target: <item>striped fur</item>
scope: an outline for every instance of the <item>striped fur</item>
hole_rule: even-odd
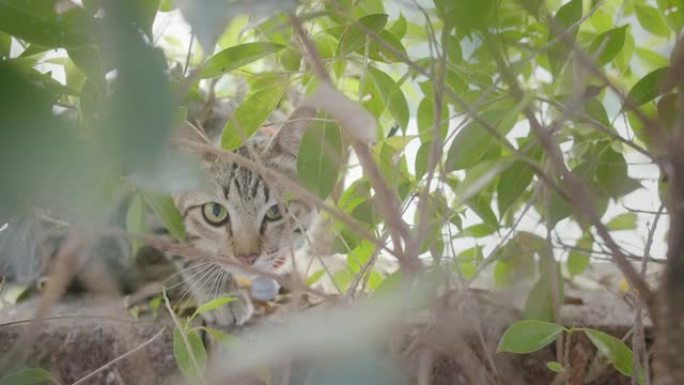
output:
[[[183,218],[187,241],[198,249],[228,261],[242,263],[252,263],[252,267],[271,273],[283,273],[286,269],[292,252],[304,243],[304,237],[313,215],[311,207],[296,198],[295,194],[278,183],[250,169],[216,156],[205,156],[206,170],[211,182],[201,188],[180,193],[175,198],[175,203]],[[216,296],[228,293],[238,294],[240,298],[208,315],[209,321],[225,326],[244,323],[249,319],[252,309],[246,295],[238,293],[233,275],[243,273],[233,265],[175,258],[176,264],[185,278],[186,284],[195,300],[203,303]],[[299,108],[271,139],[256,135],[235,152],[240,155],[291,178],[296,177],[296,154],[299,141],[307,125],[306,118],[313,117],[313,111]],[[212,224],[203,214],[203,205],[212,202],[218,203],[227,210],[229,219],[220,225]],[[269,210],[281,212],[282,218],[274,220],[266,215]]]

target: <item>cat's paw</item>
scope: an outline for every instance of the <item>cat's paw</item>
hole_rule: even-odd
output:
[[[254,312],[253,306],[249,298],[241,293],[236,295],[234,300],[219,308],[203,314],[205,321],[210,324],[220,328],[229,328],[233,326],[239,326],[244,324],[251,319]]]

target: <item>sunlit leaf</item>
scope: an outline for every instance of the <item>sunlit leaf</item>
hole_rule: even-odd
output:
[[[126,230],[130,233],[136,235],[141,235],[146,233],[147,229],[145,219],[145,209],[143,204],[143,200],[140,194],[135,194],[129,204],[126,216]],[[140,241],[134,238],[131,239],[132,251],[132,255],[135,255],[139,249],[141,245]]]
[[[551,67],[553,73],[558,73],[565,63],[570,53],[570,48],[576,37],[577,31],[577,27],[573,25],[582,17],[582,0],[571,0],[560,8],[555,15],[551,24],[548,40],[550,41],[556,39],[561,40],[554,43],[548,53],[549,60]],[[565,41],[560,35],[570,28],[573,28],[565,37]]]
[[[684,4],[679,0],[657,0],[658,7],[664,16],[668,24],[672,30],[676,33],[680,31],[684,28]]]
[[[185,236],[185,231],[181,215],[175,206],[171,197],[147,192],[143,194],[144,199],[155,214],[161,221],[172,236],[177,239],[184,240]]]
[[[636,228],[637,216],[633,213],[622,213],[612,218],[606,225],[607,228],[612,231],[628,230],[632,230]]]
[[[400,12],[399,18],[395,21],[387,28],[395,37],[399,39],[403,38],[406,32],[407,26],[406,20],[404,16]]]
[[[373,82],[377,95],[379,95],[387,109],[392,115],[399,125],[405,130],[408,124],[409,116],[409,111],[408,104],[401,89],[395,81],[388,75],[382,71],[372,66],[368,66],[368,72],[369,80]]]
[[[386,30],[383,30],[378,33],[378,38],[370,40],[369,53],[370,59],[378,61],[390,63],[393,62],[401,62],[403,57],[408,57],[407,52],[401,41],[390,32]],[[361,53],[362,48],[357,52]]]
[[[367,39],[367,35],[365,30],[356,25],[353,24],[346,28],[341,29],[341,32],[345,32],[341,36],[338,47],[338,56],[343,56],[347,53],[361,49],[365,46]],[[383,29],[386,24],[389,16],[385,14],[374,14],[365,16],[357,20],[357,22],[370,31],[378,33]]]
[[[627,95],[627,99],[630,103],[625,106],[626,108],[637,107],[647,102],[652,100],[666,91],[674,85],[666,86],[664,82],[670,70],[669,67],[664,67],[651,72],[640,79],[632,88]]]
[[[219,308],[223,306],[236,300],[236,297],[232,296],[226,297],[228,296],[222,296],[214,299],[210,301],[200,305],[195,311],[191,317],[192,318],[196,317],[196,316]]]
[[[281,12],[270,17],[260,24],[257,28],[261,34],[265,36],[267,40],[273,43],[285,45],[288,44],[292,36],[292,28],[289,22],[286,14]]]
[[[313,39],[314,44],[318,53],[321,58],[325,59],[329,59],[333,58],[336,52],[338,45],[338,40],[334,37],[328,33],[323,32],[316,35]]]
[[[575,243],[575,248],[570,251],[566,263],[568,271],[571,275],[578,275],[584,272],[590,261],[590,254],[593,242],[590,237],[582,237]]]
[[[277,86],[265,88],[258,91],[245,98],[235,111],[234,115],[229,118],[223,131],[221,137],[221,146],[227,150],[232,150],[237,148],[243,144],[266,120],[277,106],[285,91],[285,85],[281,84]]]
[[[553,342],[563,332],[564,328],[560,325],[547,322],[532,320],[523,320],[510,325],[503,334],[497,348],[497,352],[524,353],[530,353],[541,349]]]
[[[470,1],[434,0],[435,5],[443,21],[448,22],[458,30],[464,33],[468,33],[473,30],[487,29],[491,27],[495,19],[495,15],[498,3],[494,0]]]
[[[634,3],[637,18],[641,26],[646,30],[655,35],[667,37],[671,32],[659,12],[655,7],[646,4]]]
[[[457,170],[470,168],[477,164],[494,147],[500,146],[497,139],[490,131],[491,129],[500,134],[505,134],[511,129],[513,124],[510,120],[506,119],[510,111],[506,110],[492,110],[481,113],[480,118],[483,122],[477,121],[472,122],[463,127],[458,133],[454,139],[449,150],[446,165],[447,170]],[[484,124],[488,124],[487,128]]]
[[[35,385],[48,383],[55,384],[59,384],[48,371],[38,368],[27,368],[7,374],[0,379],[0,385]]]
[[[242,31],[247,25],[249,21],[249,15],[238,15],[233,18],[228,25],[226,29],[221,36],[217,42],[218,46],[222,49],[226,49],[233,46],[237,45],[240,39],[240,35]]]
[[[72,47],[90,42],[93,37],[95,20],[80,7],[73,7],[64,13],[57,16],[53,2],[40,0],[0,0],[0,30],[18,38],[47,47]]]
[[[198,332],[194,330],[186,332],[176,328],[173,334],[173,352],[176,363],[183,374],[188,378],[196,378],[201,374],[197,371],[203,371],[207,358],[207,353]],[[182,333],[184,333],[188,344],[186,344]]]
[[[236,339],[231,335],[223,331],[216,329],[208,327],[203,327],[202,330],[206,331],[213,339],[222,344],[230,344],[236,342]]]
[[[307,130],[300,144],[297,159],[297,173],[302,185],[320,197],[325,198],[329,195],[337,181],[340,169],[339,165],[341,160],[342,154],[341,139],[338,125],[331,121],[315,121]]]
[[[528,187],[532,181],[533,173],[529,165],[522,161],[514,161],[510,167],[501,173],[497,186],[497,202],[500,215],[505,214],[508,210],[516,201],[520,199],[523,193]]]
[[[599,54],[596,58],[596,63],[598,66],[602,66],[608,63],[616,57],[620,52],[624,45],[627,26],[624,26],[612,29],[605,32],[596,37],[590,46],[589,51],[594,55]]]
[[[446,136],[449,126],[449,111],[447,105],[443,104],[440,114],[439,122],[435,122],[435,107],[432,95],[428,95],[421,100],[418,106],[417,117],[417,125],[422,143],[433,140],[434,135],[433,135],[435,124],[439,124],[439,130],[440,138],[444,138]]]
[[[556,361],[550,361],[545,364],[547,368],[555,373],[560,373],[565,372],[565,369],[562,364]]]
[[[635,49],[636,55],[640,60],[650,68],[658,68],[668,66],[669,62],[668,58],[659,53],[644,47],[636,47]]]
[[[626,344],[619,339],[598,330],[590,329],[582,329],[595,347],[598,349],[599,353],[605,357],[617,370],[627,376],[631,376],[633,369],[632,352]]]
[[[254,42],[233,46],[225,49],[217,53],[208,59],[206,63],[202,66],[200,76],[203,78],[209,78],[218,76],[229,72],[244,66],[271,54],[279,51],[286,47],[285,45],[267,42]]]
[[[11,42],[11,35],[8,34],[3,32],[0,32],[0,59],[8,59],[10,54]]]

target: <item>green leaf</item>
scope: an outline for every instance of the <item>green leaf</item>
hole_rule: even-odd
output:
[[[497,140],[482,123],[473,121],[468,124],[460,130],[454,139],[449,149],[446,164],[446,170],[449,171],[471,168],[480,162],[485,155],[493,149],[500,146]],[[480,116],[490,126],[502,135],[508,132],[513,127],[513,122],[508,118],[509,110],[497,110],[484,111]]]
[[[574,276],[583,273],[590,261],[590,254],[587,250],[591,250],[593,243],[591,238],[585,236],[579,239],[575,244],[576,248],[571,250],[566,261],[566,265],[570,274]]]
[[[342,155],[341,137],[338,125],[329,120],[323,121],[317,120],[308,128],[303,137],[299,149],[297,159],[297,171],[298,177],[303,186],[324,199],[329,195],[338,179],[340,169],[339,165]]]
[[[595,38],[588,50],[594,55],[599,54],[596,58],[596,63],[598,66],[602,66],[608,63],[618,55],[624,46],[627,26],[628,25],[616,28],[604,32]]]
[[[546,367],[550,370],[556,373],[560,373],[565,372],[565,368],[562,365],[562,364],[556,361],[550,361],[546,363]]]
[[[312,285],[322,278],[326,272],[324,269],[322,269],[312,273],[311,275],[306,278],[305,283],[306,286],[310,286]]]
[[[4,302],[12,305],[16,304],[23,299],[28,296],[31,291],[31,287],[27,284],[23,283],[5,283],[0,286],[0,299]]]
[[[552,266],[542,272],[539,278],[530,291],[523,310],[525,318],[546,321],[550,321],[554,319],[554,315],[563,301],[563,284],[558,267],[556,262],[554,261]],[[540,271],[542,269],[543,258],[540,262]],[[556,290],[556,298],[554,298],[554,290]],[[556,276],[552,280],[552,274]]]
[[[72,47],[90,42],[94,34],[95,20],[80,7],[74,7],[59,15],[55,14],[55,7],[53,2],[40,0],[0,0],[0,30],[25,41],[47,47]]]
[[[409,118],[409,111],[408,104],[404,95],[398,84],[388,75],[384,72],[370,65],[368,69],[369,80],[372,81],[377,95],[379,96],[386,108],[391,114],[404,131],[407,127]]]
[[[668,91],[672,86],[665,87],[664,82],[670,70],[670,67],[664,67],[651,72],[646,75],[637,82],[628,93],[627,98],[632,105],[626,104],[624,108],[637,107],[656,98],[658,96]]]
[[[11,37],[8,33],[0,32],[0,59],[9,59],[11,44]]]
[[[192,319],[199,315],[216,309],[227,304],[236,300],[236,297],[232,296],[222,296],[214,299],[199,306],[190,318]]]
[[[153,193],[144,192],[143,195],[144,199],[158,218],[173,237],[179,240],[184,240],[185,236],[185,232],[182,218],[175,205],[172,198],[169,196]]]
[[[300,53],[296,50],[290,47],[288,47],[279,54],[278,60],[284,69],[288,71],[297,71],[300,69],[301,57]]]
[[[498,2],[494,0],[466,1],[440,0],[434,0],[440,18],[451,26],[454,26],[459,31],[467,34],[474,30],[485,30],[493,26],[495,19],[495,14],[498,7]]]
[[[632,352],[626,344],[619,339],[600,331],[592,329],[582,329],[595,347],[596,347],[600,354],[607,358],[610,363],[620,372],[627,376],[631,376],[633,370],[632,361]]]
[[[641,47],[636,47],[635,50],[637,57],[649,68],[658,68],[666,66],[669,64],[669,60],[663,55],[647,48]]]
[[[509,159],[491,159],[479,163],[468,170],[463,181],[456,186],[454,193],[459,202],[465,202],[478,195],[483,190],[487,188],[490,184],[508,165]],[[491,226],[492,223],[487,224]]]
[[[421,144],[416,154],[415,165],[415,176],[416,180],[420,180],[424,176],[427,171],[428,163],[432,145],[432,141],[426,141]]]
[[[202,327],[202,330],[205,330],[213,339],[222,344],[230,344],[236,342],[236,339],[231,335],[220,330],[208,327]]]
[[[631,230],[636,228],[637,215],[633,213],[624,213],[616,216],[609,221],[606,226],[610,231]]]
[[[241,146],[263,123],[271,114],[278,104],[285,91],[285,84],[265,88],[258,91],[245,98],[228,121],[221,135],[221,147],[227,150],[233,150]]]
[[[152,38],[152,26],[160,4],[160,0],[139,0],[131,2],[134,7],[133,15],[135,22],[148,37]]]
[[[668,24],[672,30],[676,33],[680,32],[684,26],[684,4],[679,0],[657,0],[658,7],[664,16]]]
[[[520,4],[524,9],[532,15],[538,18],[540,9],[542,9],[543,0],[516,0],[516,2]]]
[[[352,24],[347,27],[342,27],[340,30],[327,31],[333,35],[341,36],[338,46],[338,56],[343,56],[348,53],[361,49],[363,49],[367,41],[367,35],[365,31],[355,24]],[[389,16],[385,14],[373,14],[362,17],[356,21],[372,32],[379,33],[383,29],[386,24]]]
[[[129,233],[137,235],[145,234],[147,231],[145,219],[145,213],[143,204],[143,200],[140,194],[135,194],[129,204],[126,216],[126,229]],[[136,255],[141,246],[140,241],[134,238],[131,238],[132,251],[132,255]]]
[[[406,50],[401,41],[390,32],[386,30],[382,30],[377,34],[379,35],[378,39],[370,39],[369,54],[370,59],[388,63],[397,62],[401,62],[403,57],[407,56]],[[360,54],[363,54],[365,48],[360,48],[356,51]],[[382,41],[385,44],[380,44],[378,40]],[[391,49],[387,48],[388,45]]]
[[[654,7],[647,4],[635,3],[635,7],[636,15],[640,25],[649,32],[657,36],[668,37],[671,32],[658,10]]]
[[[388,27],[387,30],[393,34],[396,38],[401,39],[403,38],[405,34],[407,29],[407,25],[406,20],[402,13],[400,13],[399,18]]]
[[[257,28],[266,38],[268,40],[273,43],[287,45],[292,36],[292,27],[288,20],[287,15],[281,12],[276,14],[260,24]]]
[[[433,130],[435,122],[435,109],[433,95],[427,95],[419,104],[417,114],[417,127],[420,134],[421,142],[425,143],[434,139]],[[443,103],[439,124],[439,133],[441,138],[445,138],[449,127],[449,111],[447,106]]]
[[[40,368],[27,368],[9,374],[1,378],[0,379],[0,385],[32,385],[43,384],[47,382],[57,384],[59,384],[48,371]]]
[[[553,342],[563,332],[564,328],[560,325],[547,322],[532,320],[523,320],[515,323],[508,327],[502,336],[496,352],[529,353],[539,350]]]
[[[251,63],[273,53],[277,52],[286,47],[285,45],[267,42],[254,42],[234,46],[223,50],[210,57],[201,69],[200,74],[200,78],[209,78],[218,76],[222,74],[227,73]]]
[[[204,346],[198,332],[193,330],[186,333],[177,328],[173,332],[173,351],[176,363],[183,374],[186,378],[198,378],[197,369],[203,371],[207,358],[207,354]],[[184,341],[182,333],[185,333],[188,345]],[[196,363],[199,368],[194,367]]]
[[[566,39],[571,41],[566,41],[558,36],[579,21],[582,15],[582,0],[572,0],[560,8],[555,15],[551,25],[548,41],[559,38],[549,50],[548,55],[551,69],[554,74],[558,73],[565,63],[570,53],[570,48],[576,39],[577,31],[576,27],[567,35]]]
[[[242,15],[235,15],[230,22],[221,36],[218,40],[218,46],[222,49],[226,49],[233,46],[237,45],[240,39],[240,35],[243,30],[247,25],[249,21],[249,15],[244,14]]]
[[[325,32],[323,32],[314,36],[313,40],[316,50],[321,58],[326,59],[332,59],[336,52],[338,45],[338,40],[333,36]]]
[[[514,203],[520,199],[532,181],[534,175],[530,167],[526,162],[518,160],[513,162],[511,166],[501,173],[497,186],[497,203],[500,215],[503,216]]]

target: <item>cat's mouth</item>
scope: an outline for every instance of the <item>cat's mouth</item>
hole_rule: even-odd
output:
[[[280,254],[278,249],[273,249],[258,255],[255,254],[247,256],[239,256],[241,257],[234,256],[230,258],[245,266],[249,266],[262,269],[269,271],[275,270],[284,266],[287,261],[287,254]]]
[[[265,270],[271,272],[273,272],[284,266],[286,264],[288,257],[286,253],[280,253],[279,250],[275,249],[266,253],[265,253],[255,262],[254,266]]]

